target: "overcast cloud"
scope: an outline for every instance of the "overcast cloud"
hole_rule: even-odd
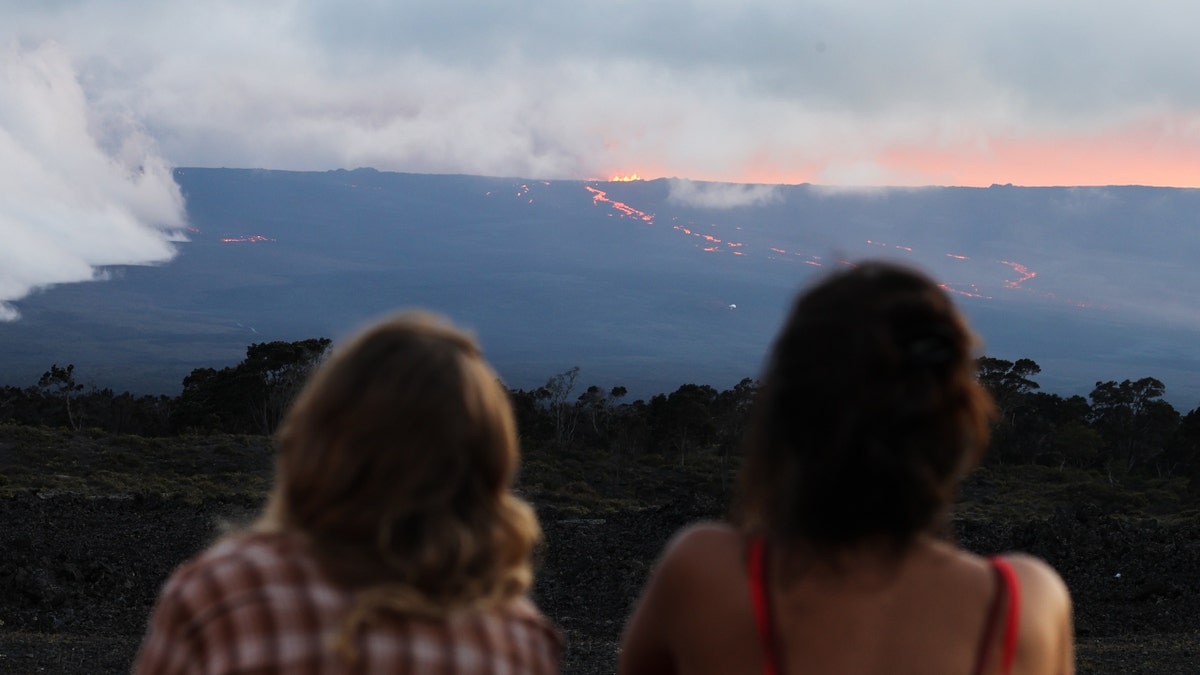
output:
[[[384,170],[555,178],[601,178],[630,174],[753,183],[809,182],[838,186],[1018,183],[1028,185],[1200,185],[1200,39],[1200,4],[1184,0],[1144,3],[1020,0],[1005,3],[751,0],[463,3],[211,0],[183,3],[136,0],[14,0],[0,8],[0,150],[5,178],[0,188],[0,302],[17,299],[36,286],[89,278],[100,264],[166,261],[183,216],[166,166],[215,166],[310,170],[369,166]],[[761,198],[765,193],[703,190],[709,199]],[[679,183],[677,193],[697,197],[696,185]]]
[[[41,3],[28,0],[0,13],[21,50],[55,40],[70,55],[90,107],[141,124],[171,164],[308,169],[368,166],[393,170],[585,178],[621,172],[708,180],[850,184],[959,184],[979,181],[961,166],[992,161],[1000,182],[1022,182],[1018,166],[1005,166],[1007,147],[1046,142],[1140,137],[1147,153],[1155,143],[1200,145],[1200,44],[1191,33],[1200,22],[1200,5],[1182,0],[1148,3],[1072,2],[964,3],[947,0],[916,2],[669,1],[453,3],[301,1],[172,3],[114,0]],[[903,154],[933,154],[925,163],[904,161]]]

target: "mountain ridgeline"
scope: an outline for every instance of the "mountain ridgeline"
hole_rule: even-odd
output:
[[[80,383],[156,396],[180,394],[181,373],[237,362],[248,343],[289,342],[317,334],[337,339],[382,313],[416,305],[438,311],[473,329],[508,386],[536,390],[549,374],[577,366],[606,391],[617,385],[644,399],[691,381],[722,391],[755,374],[796,291],[821,273],[866,257],[883,257],[922,267],[946,284],[982,337],[981,353],[1012,361],[1027,357],[1042,365],[1044,391],[1085,397],[1100,382],[1152,377],[1166,385],[1166,398],[1186,410],[1200,402],[1199,315],[1192,299],[1200,294],[1200,278],[1190,257],[1200,248],[1200,191],[1133,187],[1085,188],[932,188],[847,191],[811,186],[746,186],[667,180],[624,182],[520,179],[385,173],[368,170],[317,172],[182,168],[174,174],[185,195],[191,231],[172,262],[161,266],[108,268],[106,281],[55,287],[15,303],[23,318],[1,326],[0,384],[26,386],[52,363],[74,363]]]

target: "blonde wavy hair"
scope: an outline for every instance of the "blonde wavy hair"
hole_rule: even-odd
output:
[[[526,593],[532,582],[531,555],[542,533],[532,508],[510,492],[519,457],[516,427],[508,396],[472,338],[442,318],[421,311],[395,315],[370,326],[337,350],[317,371],[294,402],[278,432],[277,481],[256,530],[298,532],[308,540],[324,572],[337,583],[356,591],[357,604],[345,621],[337,648],[352,659],[355,634],[386,615],[441,617],[458,610],[494,607]]]

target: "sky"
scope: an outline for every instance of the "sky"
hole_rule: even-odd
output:
[[[631,175],[742,183],[811,183],[847,187],[994,184],[1200,186],[1200,39],[1200,3],[1178,0],[1145,3],[1067,0],[975,3],[958,0],[827,0],[659,0],[459,2],[437,3],[400,0],[201,0],[183,3],[145,0],[6,0],[0,11],[0,321],[18,316],[11,302],[50,284],[93,279],[105,265],[166,263],[186,236],[185,206],[169,168],[189,166],[317,170],[364,167],[422,173],[460,173],[554,179],[602,179]]]

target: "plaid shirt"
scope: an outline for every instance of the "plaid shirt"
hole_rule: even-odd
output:
[[[338,655],[333,646],[344,618],[354,603],[354,595],[327,582],[299,539],[290,535],[251,533],[224,540],[176,570],[161,592],[135,666],[135,674],[330,673],[394,673],[536,675],[556,675],[562,646],[560,635],[527,598],[519,599],[496,611],[458,614],[441,621],[401,619],[373,626],[356,641],[359,660],[353,667]]]

